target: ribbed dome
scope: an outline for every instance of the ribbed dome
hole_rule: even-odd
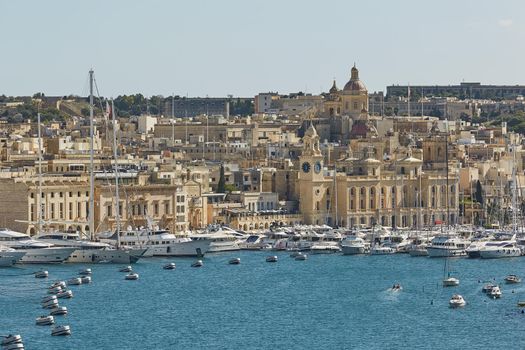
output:
[[[346,91],[367,91],[366,86],[359,79],[359,73],[358,69],[354,66],[351,70],[351,78],[345,85],[343,90]]]

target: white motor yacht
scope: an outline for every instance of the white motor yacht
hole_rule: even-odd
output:
[[[241,240],[238,244],[240,249],[243,250],[260,250],[264,248],[266,244],[262,242],[266,236],[262,234],[258,235],[249,235],[245,240]]]
[[[310,247],[310,253],[313,254],[328,254],[337,253],[341,252],[341,248],[336,244],[335,245],[334,242],[331,242],[322,241],[315,244]]]
[[[449,305],[451,308],[455,308],[464,307],[466,304],[466,302],[462,296],[458,294],[454,294],[450,300],[449,301]]]
[[[195,234],[190,236],[191,240],[198,241],[203,240],[210,241],[210,245],[207,252],[210,253],[230,251],[236,251],[240,250],[238,242],[238,238],[232,235],[226,234],[219,232],[215,232],[211,233]]]
[[[139,274],[138,274],[134,272],[131,272],[125,276],[125,280],[138,280],[139,278]]]
[[[522,255],[522,251],[516,244],[516,240],[511,240],[507,241],[493,241],[487,242],[479,251],[481,259],[491,259],[502,258],[517,257]]]
[[[134,230],[129,228],[120,232],[120,243],[123,248],[140,248],[147,249],[143,256],[201,256],[208,251],[211,243],[210,239],[204,238],[197,240],[193,240],[189,237],[185,236],[177,236],[171,233],[167,230],[157,229],[142,229]],[[99,235],[102,241],[112,244],[117,244],[117,236],[115,231],[110,237],[102,238],[106,235]]]
[[[0,228],[0,242],[1,244],[17,251],[25,253],[18,262],[23,263],[62,263],[72,254],[75,248],[61,247],[56,247],[51,244],[33,239],[28,235],[10,230],[6,228]]]
[[[22,259],[22,258],[26,253],[27,252],[21,251],[16,251],[16,250],[0,244],[0,267],[8,267],[13,265]]]
[[[146,250],[138,248],[126,249],[116,249],[108,243],[97,242],[81,239],[78,233],[72,232],[47,232],[35,236],[40,241],[52,244],[57,247],[65,247],[76,248],[66,261],[70,263],[98,263],[102,262],[111,263],[135,263],[142,257]]]
[[[370,255],[387,255],[396,253],[395,249],[391,247],[388,246],[376,245],[370,249]]]
[[[428,253],[429,257],[456,257],[467,256],[465,251],[469,244],[469,241],[458,237],[444,235],[446,236],[437,236],[432,239],[430,244],[427,248]]]
[[[360,237],[353,235],[348,236],[342,240],[341,245],[343,255],[350,255],[367,254],[370,249],[370,244]]]

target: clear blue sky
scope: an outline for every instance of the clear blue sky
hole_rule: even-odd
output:
[[[463,80],[497,84],[525,84],[525,1],[457,1],[452,0],[348,1],[223,0],[151,1],[82,1],[0,0],[0,95],[28,95],[41,90],[47,95],[87,94],[87,73],[90,67],[94,68],[100,92],[104,97],[139,92],[146,94],[205,96],[251,96],[264,91],[292,92],[303,91],[314,93],[327,90],[335,76],[340,87],[348,80],[351,66],[356,62],[362,79],[370,91],[383,90],[389,84],[455,84]]]

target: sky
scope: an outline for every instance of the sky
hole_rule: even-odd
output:
[[[393,84],[457,84],[462,81],[477,81],[488,84],[525,84],[525,1],[445,0],[436,1],[412,0],[387,1],[233,0],[158,0],[140,1],[128,0],[52,1],[30,0],[0,0],[0,95],[16,96],[44,92],[47,96],[72,94],[84,96],[88,94],[88,70],[94,68],[99,94],[111,98],[124,94],[199,96],[222,97],[229,95],[249,97],[261,92],[287,93],[300,91],[316,94],[329,89],[334,78],[341,89],[348,80],[354,61],[360,71],[360,77],[370,92],[382,90]]]

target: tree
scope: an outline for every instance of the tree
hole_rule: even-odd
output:
[[[482,186],[479,180],[478,180],[476,184],[476,188],[475,197],[476,202],[480,203],[480,205],[483,205],[483,199]]]
[[[225,178],[224,171],[224,167],[221,163],[220,170],[220,175],[217,190],[218,193],[225,193]]]

